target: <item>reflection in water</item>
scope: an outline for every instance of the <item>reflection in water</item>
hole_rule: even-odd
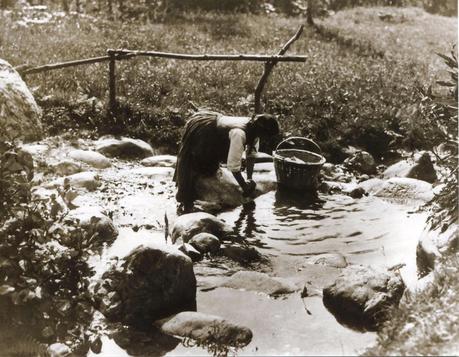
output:
[[[253,238],[254,236],[253,232],[257,229],[255,217],[254,213],[256,206],[255,201],[249,201],[243,205],[243,207],[238,218],[234,223],[234,232],[237,236],[241,236],[247,238]],[[240,230],[244,227],[243,231]]]
[[[279,208],[292,209],[292,208],[300,210],[317,210],[323,207],[325,201],[319,198],[316,192],[300,192],[282,189],[278,189],[276,192],[275,197],[274,207]]]

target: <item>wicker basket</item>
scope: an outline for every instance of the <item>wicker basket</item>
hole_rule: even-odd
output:
[[[309,191],[316,190],[318,185],[318,177],[321,167],[326,162],[325,158],[321,155],[321,151],[318,145],[311,140],[299,137],[293,137],[285,140],[278,145],[273,155],[275,170],[278,184],[283,187],[290,189],[305,191]]]

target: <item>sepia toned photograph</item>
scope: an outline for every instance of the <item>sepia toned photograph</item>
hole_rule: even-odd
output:
[[[458,77],[458,0],[0,0],[0,357],[259,356],[459,356]]]

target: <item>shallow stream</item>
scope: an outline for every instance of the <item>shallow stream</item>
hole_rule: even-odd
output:
[[[389,267],[402,262],[407,265],[400,270],[405,281],[409,286],[416,280],[415,251],[417,240],[425,224],[426,214],[414,212],[414,207],[387,202],[373,196],[356,199],[340,194],[322,195],[316,200],[281,192],[270,192],[255,199],[255,208],[238,208],[219,215],[253,246],[257,248],[267,259],[267,263],[259,266],[241,266],[231,261],[206,259],[194,265],[198,284],[197,307],[199,312],[217,315],[250,328],[253,333],[253,340],[248,346],[235,352],[239,355],[351,355],[359,353],[375,341],[376,333],[355,331],[338,323],[322,304],[321,291],[324,286],[334,281],[341,269],[321,264],[314,264],[314,260],[322,254],[337,253],[343,254],[349,264],[360,264]],[[152,184],[152,190],[158,187],[167,194],[157,195],[143,191],[130,194],[117,202],[129,213],[114,215],[115,223],[121,226],[121,233],[115,245],[123,247],[127,242],[126,235],[131,238],[147,239],[148,233],[142,226],[156,215],[156,222],[161,221],[165,211],[173,224],[175,206],[170,198],[170,177],[159,186]],[[259,292],[240,290],[215,286],[238,270],[257,270],[265,272],[271,276],[286,278],[300,287],[299,292],[275,298]],[[138,346],[139,342],[136,338],[122,348],[106,337],[102,352],[109,355],[153,353],[149,348],[135,352],[128,345]],[[194,355],[205,355],[209,353],[205,348],[187,346],[180,343],[166,347],[160,352],[171,356]],[[308,297],[301,299],[301,286],[306,286],[309,292]],[[134,224],[140,226],[140,230],[134,233],[129,227]],[[131,215],[131,207],[137,207],[135,214]]]

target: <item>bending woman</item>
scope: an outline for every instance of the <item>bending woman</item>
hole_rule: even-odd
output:
[[[259,139],[273,136],[279,134],[279,125],[274,116],[266,114],[256,115],[252,117],[240,117],[226,116],[219,113],[208,111],[198,111],[186,123],[178,156],[174,178],[177,188],[176,200],[182,204],[184,212],[190,212],[196,197],[195,183],[198,176],[211,176],[216,174],[220,163],[226,161],[227,167],[232,173],[245,195],[251,194],[255,189],[256,184],[252,180],[253,167],[254,163],[253,156],[258,150]],[[246,153],[247,180],[241,175],[243,153]]]

